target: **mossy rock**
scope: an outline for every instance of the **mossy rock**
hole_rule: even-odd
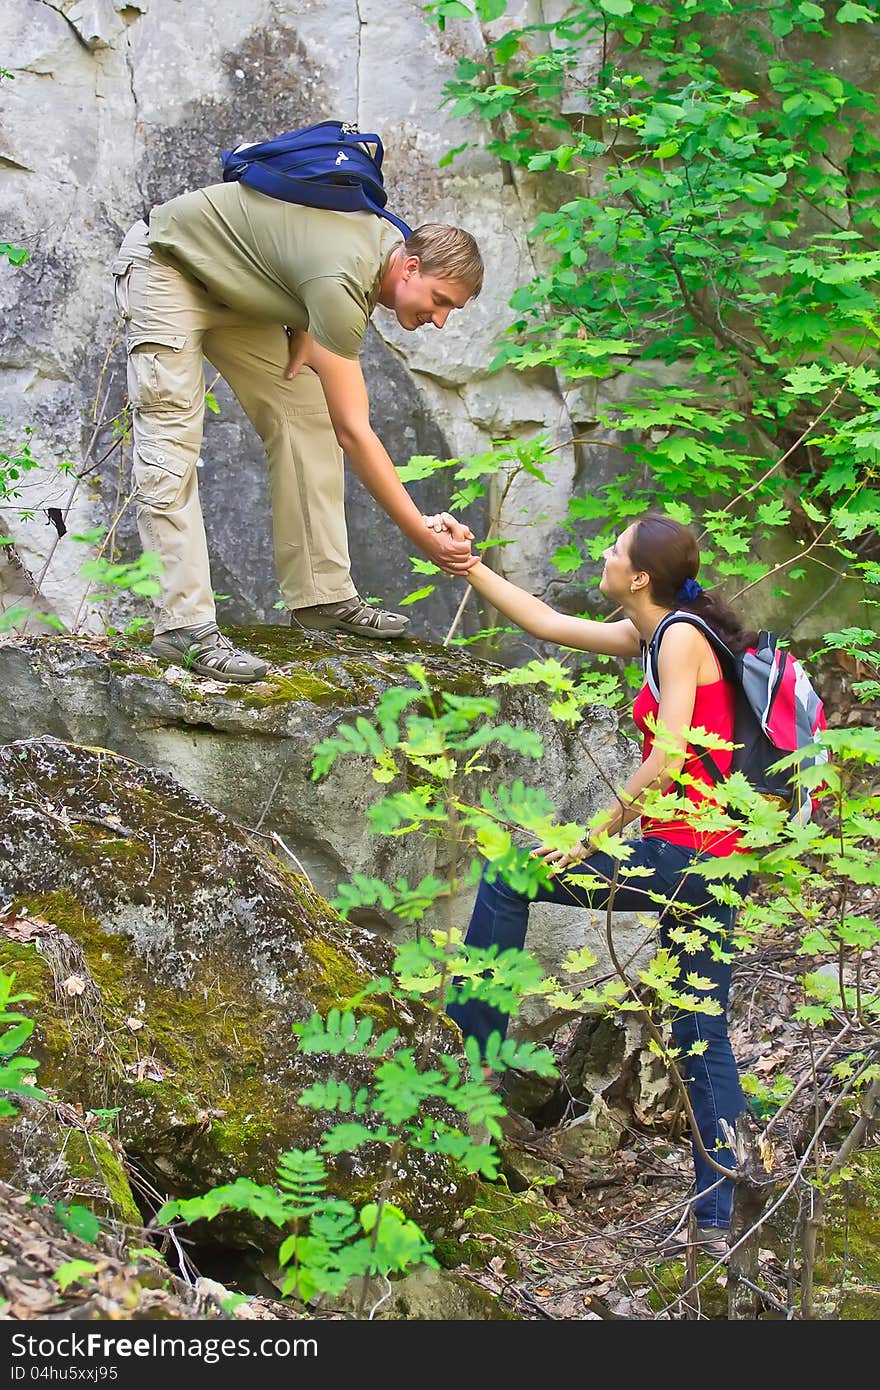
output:
[[[486,1266],[491,1259],[500,1258],[505,1276],[514,1279],[521,1273],[515,1250],[520,1236],[557,1223],[558,1218],[551,1208],[533,1195],[512,1192],[503,1179],[491,1187],[483,1186],[476,1199],[450,1227],[437,1231],[432,1234],[437,1258],[446,1266],[466,1265],[474,1269]]]
[[[355,1091],[370,1079],[370,1062],[359,1055],[329,1059],[297,1051],[291,1025],[343,1002],[389,971],[393,953],[386,941],[345,923],[305,880],[290,872],[231,821],[179,787],[171,778],[104,751],[78,748],[53,740],[32,740],[0,748],[0,896],[34,930],[0,935],[0,968],[16,972],[16,987],[38,997],[28,1009],[36,1024],[27,1051],[39,1064],[39,1085],[83,1111],[118,1107],[117,1130],[122,1146],[164,1196],[189,1197],[243,1174],[259,1182],[273,1181],[277,1157],[287,1149],[317,1147],[332,1116],[295,1103],[304,1090],[333,1071]],[[452,1170],[446,1158],[412,1154],[398,1166],[388,1196],[428,1230],[449,1227],[482,1186]],[[386,1150],[376,1144],[332,1165],[330,1187],[353,1200],[372,1200]],[[381,1030],[393,1025],[414,1046],[429,1023],[427,1011],[374,993],[365,1006]],[[210,1237],[248,1245],[282,1237],[231,1216]],[[448,1051],[458,1034],[444,1022],[439,1045]]]
[[[418,684],[408,668],[418,663],[434,692],[490,698],[498,704],[497,722],[527,729],[541,738],[545,752],[540,770],[528,752],[492,745],[482,749],[469,790],[476,799],[500,783],[539,781],[554,788],[567,819],[585,822],[607,795],[607,786],[625,781],[638,750],[620,731],[614,712],[600,707],[588,711],[577,731],[557,723],[538,689],[493,684],[505,668],[475,659],[466,651],[409,641],[386,643],[367,642],[343,635],[303,634],[280,625],[230,629],[231,638],[272,662],[266,680],[241,687],[199,677],[151,659],[140,647],[108,646],[99,639],[17,636],[0,641],[0,742],[28,739],[35,731],[90,748],[100,747],[167,772],[189,792],[256,831],[292,865],[308,875],[322,897],[334,899],[338,886],[358,873],[392,883],[399,879],[448,878],[456,851],[451,833],[423,837],[373,834],[369,814],[389,789],[373,778],[370,756],[338,757],[325,776],[314,776],[315,748],[361,718],[372,721],[382,694]],[[92,820],[72,806],[68,810],[75,829],[71,852],[86,862],[136,860],[145,881],[154,873],[152,839]],[[380,903],[357,911],[357,922],[397,941],[411,929]],[[455,897],[455,913],[470,911],[470,886]],[[429,909],[424,928],[440,926],[441,910]],[[592,756],[584,760],[583,741],[587,740]],[[28,889],[43,891],[39,880]]]
[[[825,1196],[824,1220],[815,1275],[817,1284],[829,1287],[863,1285],[880,1293],[880,1148],[860,1152],[848,1165],[847,1176]]]
[[[632,1289],[641,1291],[649,1307],[658,1314],[671,1309],[674,1317],[681,1317],[683,1305],[680,1300],[685,1291],[686,1277],[685,1259],[682,1255],[651,1264],[649,1272],[642,1269],[634,1269],[627,1278]],[[728,1301],[727,1278],[723,1269],[710,1273],[716,1261],[709,1257],[698,1254],[696,1271],[699,1287],[689,1298],[690,1302],[699,1306],[701,1317],[711,1320],[725,1320],[728,1315]]]
[[[494,1295],[453,1271],[438,1270],[423,1265],[401,1278],[389,1281],[369,1279],[365,1290],[361,1279],[356,1279],[339,1298],[320,1298],[316,1304],[322,1311],[329,1310],[342,1312],[349,1316],[357,1316],[360,1311],[367,1317],[375,1307],[374,1317],[379,1320],[498,1321],[519,1320],[515,1314],[505,1309]]]
[[[0,1181],[66,1205],[84,1206],[104,1221],[136,1227],[142,1227],[143,1218],[135,1200],[127,1174],[122,1149],[116,1138],[101,1132],[92,1121],[70,1125],[71,1107],[29,1098],[16,1098],[17,1116],[0,1123]]]

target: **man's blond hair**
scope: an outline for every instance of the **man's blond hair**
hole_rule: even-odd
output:
[[[484,268],[482,258],[476,241],[472,235],[460,228],[442,224],[424,224],[415,230],[404,244],[405,255],[419,257],[423,274],[460,282],[471,291],[472,297],[476,297],[482,288]]]

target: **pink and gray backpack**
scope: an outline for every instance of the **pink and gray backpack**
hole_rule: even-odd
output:
[[[718,655],[724,676],[735,685],[736,697],[732,770],[740,771],[761,794],[780,799],[789,809],[791,819],[803,824],[811,818],[814,798],[801,781],[801,770],[827,761],[827,752],[814,747],[820,732],[827,727],[823,704],[799,661],[779,644],[775,633],[760,631],[756,647],[734,654],[707,623],[696,614],[679,610],[662,619],[649,645],[642,643],[645,678],[655,698],[659,699],[658,649],[664,633],[673,623],[686,622],[700,629]],[[698,755],[716,784],[724,779],[710,752],[697,749]],[[774,770],[774,764],[787,755],[809,747],[794,769]]]

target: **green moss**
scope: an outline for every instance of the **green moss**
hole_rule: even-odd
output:
[[[70,999],[67,1010],[56,996],[49,962],[34,949],[3,938],[0,942],[0,964],[17,972],[17,986],[38,996],[31,1012],[36,1024],[33,1053],[41,1061],[40,1082],[57,1090],[65,1098],[76,1096],[93,1105],[105,1100],[94,1093],[94,1074],[116,1073],[121,1081],[130,1063],[135,1079],[129,1092],[160,1103],[164,1113],[199,1111],[202,1107],[193,1099],[210,1079],[210,1090],[222,1083],[224,1073],[237,1076],[243,1068],[258,1071],[265,1060],[253,1037],[260,1030],[259,1012],[243,977],[236,988],[233,969],[226,960],[222,969],[208,955],[197,964],[193,980],[186,990],[156,988],[149,963],[136,957],[126,937],[106,932],[71,892],[65,890],[28,899],[28,908],[70,935],[82,949],[86,969],[100,996],[103,1039],[83,1039],[80,1035],[87,1022],[80,1016],[78,998]],[[137,1078],[137,1064],[143,1057],[155,1057],[169,1078],[159,1083]],[[91,1055],[99,1040],[102,1044],[102,1068],[92,1068]],[[133,1015],[144,1023],[135,1034],[127,1024]],[[142,997],[151,1001],[143,1016],[137,1004]],[[263,1108],[253,1096],[255,1112]]]
[[[880,1150],[861,1151],[849,1166],[850,1176],[825,1197],[825,1219],[816,1276],[817,1284],[836,1286],[845,1281],[880,1287]]]
[[[104,1188],[105,1196],[88,1191],[78,1196],[77,1200],[89,1207],[99,1216],[113,1218],[131,1225],[141,1226],[142,1219],[122,1164],[107,1136],[97,1133],[88,1134],[78,1129],[63,1131],[63,1153],[71,1175],[85,1183],[96,1184]]]
[[[0,936],[0,968],[6,972],[15,974],[15,984],[14,988],[16,993],[26,992],[35,996],[35,1003],[31,1004],[26,1002],[19,1006],[22,1012],[33,1014],[34,1010],[52,987],[51,971],[47,962],[37,951],[34,944],[17,942],[5,936]]]
[[[70,1029],[56,998],[54,977],[50,963],[37,949],[34,943],[19,943],[0,935],[0,969],[15,974],[15,992],[32,994],[35,999],[21,1004],[21,1011],[33,1020],[35,1027],[22,1054],[39,1061],[38,1085],[44,1089],[54,1089],[63,1079],[67,1071],[62,1060],[73,1048]],[[28,904],[34,913],[45,916],[39,899],[31,899]],[[21,905],[13,903],[13,910]]]
[[[344,952],[327,938],[313,937],[304,941],[305,950],[317,970],[311,981],[310,994],[318,1011],[326,1015],[330,1009],[343,1007],[346,1001],[361,993],[370,982],[370,978],[358,972]],[[366,1013],[387,1026],[389,1021],[388,1004],[382,1005],[376,997],[369,997],[358,1004],[358,1012]]]
[[[686,1273],[684,1256],[651,1265],[650,1272],[635,1268],[627,1277],[632,1289],[642,1292],[648,1305],[657,1313],[674,1305],[673,1316],[681,1316],[681,1304],[676,1303],[684,1291]],[[722,1269],[700,1282],[697,1297],[702,1317],[711,1320],[726,1320],[728,1310],[728,1294],[725,1275]],[[715,1262],[709,1257],[697,1256],[697,1279],[707,1274]]]
[[[119,865],[130,865],[137,872],[149,867],[151,855],[147,847],[139,841],[120,836],[109,825],[105,828],[90,822],[73,822],[71,828],[74,837],[70,844],[70,851],[84,864],[95,864],[103,860]]]
[[[107,665],[113,674],[124,677],[131,676],[139,676],[155,679],[161,676],[162,667],[158,661],[144,662],[143,653],[139,653],[137,658],[130,661],[122,659],[109,659]]]
[[[480,1184],[477,1199],[465,1211],[465,1229],[456,1236],[445,1233],[434,1238],[436,1258],[449,1269],[463,1263],[476,1269],[486,1265],[491,1258],[501,1256],[507,1277],[514,1278],[519,1272],[519,1263],[511,1247],[516,1244],[516,1237],[538,1228],[557,1223],[559,1219],[549,1207],[531,1196],[513,1193],[503,1181],[495,1185]]]
[[[839,1320],[858,1320],[875,1321],[880,1319],[880,1288],[868,1289],[849,1287],[842,1290],[835,1317]]]
[[[347,706],[356,703],[353,693],[334,686],[307,671],[299,671],[288,675],[271,674],[256,686],[245,686],[239,692],[230,687],[221,698],[235,700],[248,708],[262,708],[300,703],[307,703],[320,706]]]

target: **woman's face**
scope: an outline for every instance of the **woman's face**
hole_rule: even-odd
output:
[[[600,591],[609,598],[619,600],[630,593],[630,587],[635,574],[629,558],[629,547],[635,527],[629,526],[603,553],[604,566],[599,585]]]

